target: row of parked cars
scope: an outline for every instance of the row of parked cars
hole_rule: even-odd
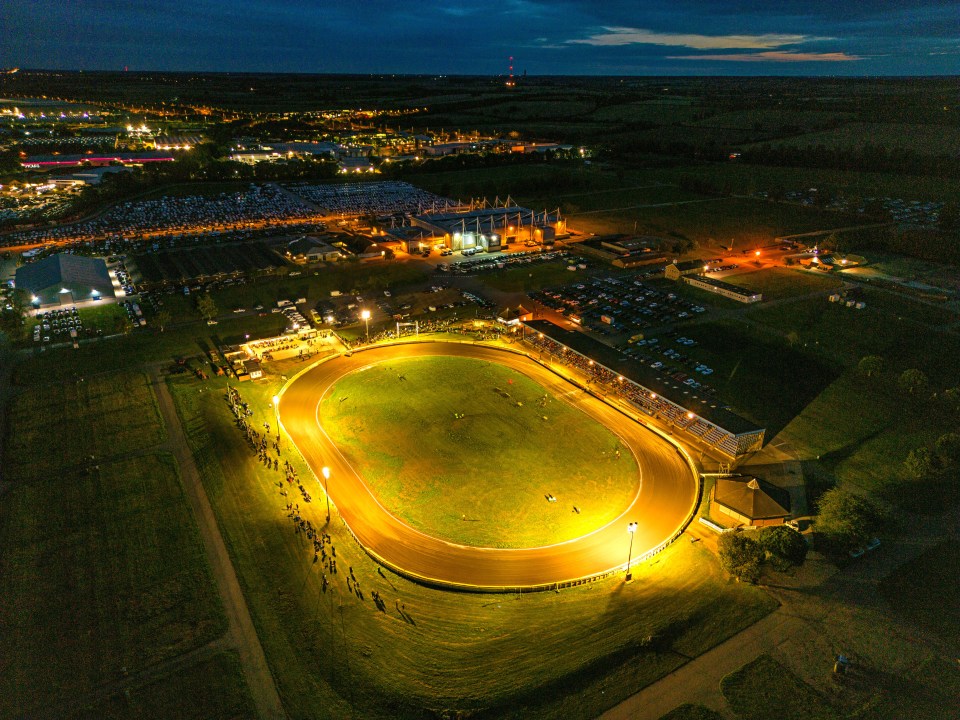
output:
[[[439,263],[436,269],[440,272],[447,272],[459,274],[463,274],[500,269],[538,262],[543,262],[555,260],[565,255],[565,251],[553,251],[541,252],[537,250],[512,253],[504,255],[500,254],[484,257],[480,259],[465,261],[449,265],[445,263]]]
[[[132,295],[136,293],[136,289],[132,280],[124,264],[121,260],[114,268],[114,272],[126,295]]]
[[[636,279],[621,279],[610,277],[600,277],[587,282],[530,293],[530,298],[558,312],[563,313],[572,321],[587,329],[606,335],[646,329],[669,324],[689,318],[706,311],[704,307],[696,305],[670,292],[664,292]]]
[[[698,344],[693,339],[675,335],[677,331],[670,331],[660,337],[641,340],[623,349],[624,354],[634,360],[647,365],[658,373],[662,379],[670,379],[687,386],[693,390],[699,390],[706,394],[715,394],[715,390],[706,383],[706,377],[715,372],[709,366],[690,357],[683,351]],[[682,347],[679,349],[671,346],[671,341]]]
[[[52,338],[69,336],[73,330],[78,335],[83,331],[83,323],[75,307],[57,309],[39,313],[35,316],[37,321],[33,329],[33,342],[50,342]]]

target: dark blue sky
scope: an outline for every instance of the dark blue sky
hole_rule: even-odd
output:
[[[163,70],[468,74],[505,73],[508,56],[514,55],[516,71],[537,74],[805,75],[960,74],[960,0],[611,0],[504,0],[494,3],[477,0],[194,0],[0,0],[0,65],[30,68]]]

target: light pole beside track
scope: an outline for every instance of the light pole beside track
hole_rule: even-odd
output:
[[[275,412],[275,418],[277,426],[277,444],[279,449],[280,441],[280,430],[279,413],[278,408],[280,400],[279,396],[275,395],[272,399],[273,404]]]
[[[369,344],[369,320],[371,316],[371,311],[365,309],[361,311],[361,318],[364,320],[366,329],[366,340]]]
[[[628,583],[632,581],[632,574],[630,570],[630,564],[632,560],[632,548],[634,536],[638,526],[638,522],[630,522],[628,525],[627,530],[630,537],[628,556],[628,561],[626,567],[625,583]]]
[[[327,525],[330,521],[330,510],[328,488],[328,482],[330,474],[330,470],[329,467],[324,466],[321,471],[324,478],[324,490],[326,499],[327,515]]]

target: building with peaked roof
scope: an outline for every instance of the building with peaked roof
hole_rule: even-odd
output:
[[[526,309],[521,304],[516,307],[504,307],[497,315],[496,321],[506,326],[515,328],[519,326],[522,321],[532,320],[533,316],[530,310]]]
[[[786,517],[790,515],[790,505],[789,494],[783,490],[753,477],[744,476],[718,479],[712,491],[712,506],[718,512],[743,525],[759,527],[783,524]]]
[[[311,236],[303,236],[288,243],[285,255],[297,263],[308,263],[334,261],[341,259],[342,252],[328,243]]]
[[[115,298],[115,290],[104,260],[63,253],[59,253],[16,269],[15,286],[31,293],[31,301],[36,305],[63,305],[103,298]]]
[[[676,281],[683,277],[702,273],[704,268],[704,261],[696,259],[687,261],[679,262],[675,261],[665,267],[664,274],[665,278]]]

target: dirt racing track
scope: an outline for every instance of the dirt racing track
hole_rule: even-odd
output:
[[[595,577],[626,565],[629,539],[627,522],[638,522],[633,545],[634,561],[673,538],[688,521],[699,495],[699,479],[678,449],[662,437],[589,393],[575,393],[575,405],[595,420],[615,430],[636,456],[641,472],[640,490],[632,505],[618,519],[582,537],[559,544],[534,548],[508,549],[465,546],[427,535],[410,527],[387,511],[327,436],[319,418],[319,404],[326,391],[341,377],[370,364],[399,359],[446,355],[496,362],[523,373],[559,397],[575,387],[567,380],[524,355],[487,346],[441,342],[426,342],[383,346],[323,361],[293,379],[282,391],[279,409],[282,425],[318,478],[324,465],[330,467],[329,494],[341,516],[365,550],[383,564],[408,577],[434,585],[473,590],[499,591],[526,588],[546,588],[583,578]]]

